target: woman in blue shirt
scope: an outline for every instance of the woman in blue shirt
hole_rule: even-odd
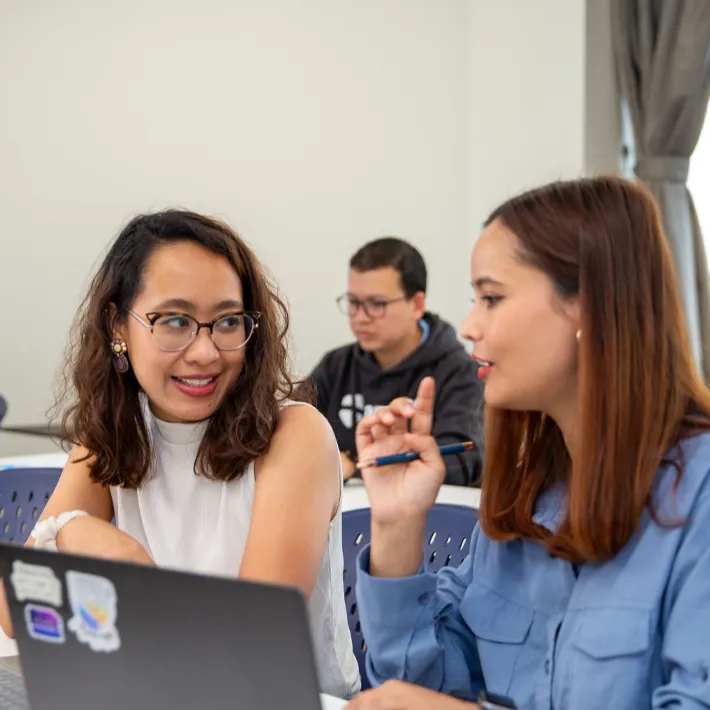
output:
[[[445,467],[431,434],[435,383],[424,379],[415,403],[399,400],[360,423],[357,434],[359,460],[406,450],[419,451],[421,459],[408,465],[366,469],[363,473],[372,507],[372,542],[360,556],[357,592],[361,623],[368,647],[368,672],[374,687],[351,702],[352,710],[439,710],[472,708],[482,689],[508,697],[524,710],[629,710],[710,708],[710,395],[693,364],[671,258],[654,201],[642,188],[612,177],[551,184],[507,201],[491,215],[474,249],[470,266],[475,302],[461,332],[474,344],[486,398],[485,468],[479,526],[472,533],[469,556],[458,569],[445,568],[436,576],[421,566],[425,519],[444,478]]]

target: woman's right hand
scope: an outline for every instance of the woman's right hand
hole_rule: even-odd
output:
[[[435,382],[429,377],[421,381],[414,404],[407,397],[394,400],[389,406],[379,409],[372,416],[361,419],[356,431],[356,444],[360,463],[378,457],[411,451],[420,453],[420,459],[410,463],[381,467],[368,467],[360,470],[369,496],[373,524],[385,527],[415,520],[423,520],[434,503],[445,476],[445,467],[435,439],[431,435],[435,393]]]

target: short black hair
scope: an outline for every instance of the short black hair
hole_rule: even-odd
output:
[[[426,293],[427,279],[426,265],[421,254],[414,246],[399,238],[390,236],[376,239],[362,246],[350,259],[350,268],[360,272],[368,271],[390,267],[396,270],[400,277],[401,286],[407,298],[411,298],[418,292]]]

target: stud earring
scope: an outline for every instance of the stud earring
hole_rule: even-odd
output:
[[[119,338],[116,338],[111,341],[110,347],[114,357],[113,364],[115,369],[119,374],[123,374],[129,370],[129,363],[126,355],[127,349],[125,341]]]
[[[582,333],[581,329],[576,332],[576,339],[579,343],[581,340]]]

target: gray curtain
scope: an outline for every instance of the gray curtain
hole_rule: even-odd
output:
[[[696,145],[704,123],[710,89],[710,0],[614,0],[612,7],[612,27],[615,57],[621,92],[627,104],[635,141],[636,175],[654,194],[662,211],[664,226],[674,258],[694,354],[706,380],[710,382],[710,294],[708,284],[708,267],[701,231],[691,196],[686,186],[690,157]],[[710,199],[710,189],[703,199]]]

